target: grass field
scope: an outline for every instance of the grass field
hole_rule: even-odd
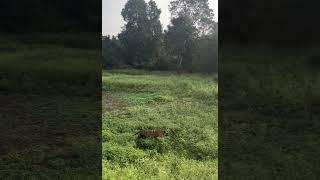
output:
[[[319,71],[313,72],[307,63],[310,56],[317,55],[319,51],[299,50],[294,52],[277,49],[242,47],[224,48],[219,54],[222,59],[219,76],[219,100],[220,111],[219,128],[219,147],[223,147],[219,153],[219,167],[223,174],[225,180],[243,179],[318,179],[319,160],[320,152],[319,130],[320,106],[320,86]],[[316,66],[312,68],[320,69]],[[309,82],[313,79],[314,83]]]
[[[218,163],[218,92],[217,77],[213,75],[181,74],[177,74],[166,72],[151,72],[128,70],[112,70],[114,71],[103,72],[102,84],[103,94],[102,131],[103,179],[117,180],[170,179],[186,179],[190,180],[195,179],[217,179]],[[140,139],[133,135],[141,128],[167,128],[167,135],[163,138],[152,138]]]
[[[42,42],[24,42],[34,37],[26,37],[22,39],[18,37],[7,37],[0,40],[0,142],[0,179],[82,179],[87,177],[99,178],[101,174],[100,149],[100,136],[101,100],[100,96],[101,90],[100,85],[96,82],[101,80],[99,57],[99,51],[93,48],[87,49],[59,43],[46,42],[44,37]],[[55,35],[51,39],[56,40]]]

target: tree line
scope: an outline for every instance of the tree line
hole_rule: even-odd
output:
[[[214,15],[212,10],[209,6],[208,0],[175,0],[170,3],[169,8],[171,15],[171,21],[166,30],[164,30],[160,21],[160,17],[161,11],[153,0],[146,2],[143,0],[128,0],[125,6],[122,10],[121,14],[125,22],[123,29],[117,36],[104,36],[102,39],[102,65],[104,69],[123,68],[129,68],[155,70],[172,70],[194,72],[216,72],[218,60],[218,29],[217,24],[213,19]]]

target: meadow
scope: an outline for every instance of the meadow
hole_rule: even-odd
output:
[[[313,157],[319,157],[319,133],[320,91],[319,66],[315,63],[310,66],[310,59],[319,57],[317,48],[297,49],[293,54],[292,49],[261,47],[238,47],[225,47],[218,52],[221,59],[219,78],[219,101],[220,116],[219,123],[219,147],[223,147],[219,153],[219,167],[226,180],[240,179],[318,179],[319,159]]]
[[[180,74],[168,72],[152,72],[133,70],[113,70],[109,71],[103,71],[102,78],[102,102],[103,106],[102,117],[102,145],[103,179],[115,180],[128,179],[134,180],[153,179],[195,179],[206,179],[210,180],[217,179],[218,167],[218,84],[216,75],[184,74]],[[134,135],[140,129],[147,129],[150,128],[164,128],[168,132],[164,138],[151,138],[141,139]]]
[[[101,176],[100,146],[101,92],[101,87],[99,83],[101,74],[98,50],[92,48],[76,46],[72,43],[77,37],[54,35],[32,36],[7,36],[0,40],[0,142],[0,179],[82,179],[88,177],[97,178]],[[74,38],[67,40],[63,37]]]

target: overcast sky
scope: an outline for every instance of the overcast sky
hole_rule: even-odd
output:
[[[125,24],[121,16],[121,11],[127,1],[128,0],[102,0],[103,7],[102,10],[102,21],[103,19],[102,26],[102,31],[103,35],[116,35],[121,31],[121,27]],[[162,24],[164,28],[166,28],[170,21],[170,13],[168,9],[168,6],[171,0],[156,0],[154,1],[158,4],[157,5],[161,10],[162,11],[160,19]],[[214,18],[217,22],[218,14],[218,0],[209,0],[209,4],[210,6],[214,11],[215,16]],[[144,0],[147,1],[149,0]]]

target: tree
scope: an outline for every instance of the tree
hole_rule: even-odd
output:
[[[150,64],[152,69],[156,68],[157,64],[162,60],[164,55],[163,50],[163,37],[162,26],[160,21],[160,17],[161,11],[157,6],[155,2],[156,1],[150,0],[148,3],[147,9],[147,13],[148,21],[147,28],[148,32],[147,37],[148,40],[147,45],[147,53],[151,53],[149,55],[151,60]]]
[[[166,37],[167,49],[171,54],[173,59],[177,61],[177,68],[187,70],[203,70],[208,71],[208,69],[216,69],[208,67],[208,65],[216,67],[217,63],[212,62],[217,60],[216,56],[217,54],[217,45],[215,29],[215,23],[213,20],[213,11],[209,7],[208,0],[175,0],[170,3],[170,11],[172,15],[171,23],[168,27],[168,31],[166,33]],[[215,49],[208,49],[213,48]]]
[[[175,0],[171,3],[170,8],[172,14],[171,23],[163,34],[160,18],[161,11],[157,6],[155,1],[151,0],[147,3],[143,0],[128,0],[121,13],[125,22],[122,32],[115,38],[105,37],[103,41],[103,64],[104,68],[119,68],[128,67],[140,69],[159,70],[179,70],[189,71],[212,72],[217,70],[217,32],[215,32],[212,10],[209,8],[207,0]]]
[[[182,17],[174,18],[172,19],[171,23],[172,24],[168,26],[168,29],[166,33],[166,48],[169,54],[172,55],[173,60],[176,61],[177,69],[182,70],[180,69],[185,69],[190,68],[190,67],[192,63],[192,57],[193,49],[195,46],[195,41],[197,34],[196,28],[192,25],[191,19],[185,16],[180,16]]]
[[[110,36],[105,36],[107,37],[103,37],[102,42],[102,67],[105,69],[117,68],[121,68],[125,66],[125,64],[121,55],[123,54],[119,40],[114,37],[114,35],[111,39]]]
[[[213,11],[209,6],[208,0],[175,0],[171,2],[169,7],[171,14],[173,18],[182,17],[186,17],[190,19],[193,26],[197,28],[199,35],[204,35],[209,33],[213,31],[214,29]]]
[[[197,47],[195,50],[193,59],[194,58],[192,66],[195,71],[206,72],[217,72],[218,68],[218,38],[217,33],[212,33],[207,35],[206,35],[199,38],[197,42]]]
[[[143,0],[129,0],[122,11],[123,18],[126,23],[122,31],[119,35],[119,39],[124,47],[126,54],[126,62],[130,65],[135,68],[149,68],[154,65],[158,49],[161,44],[162,32],[162,27],[159,19],[161,12],[157,7],[155,2],[151,0],[148,4]]]

